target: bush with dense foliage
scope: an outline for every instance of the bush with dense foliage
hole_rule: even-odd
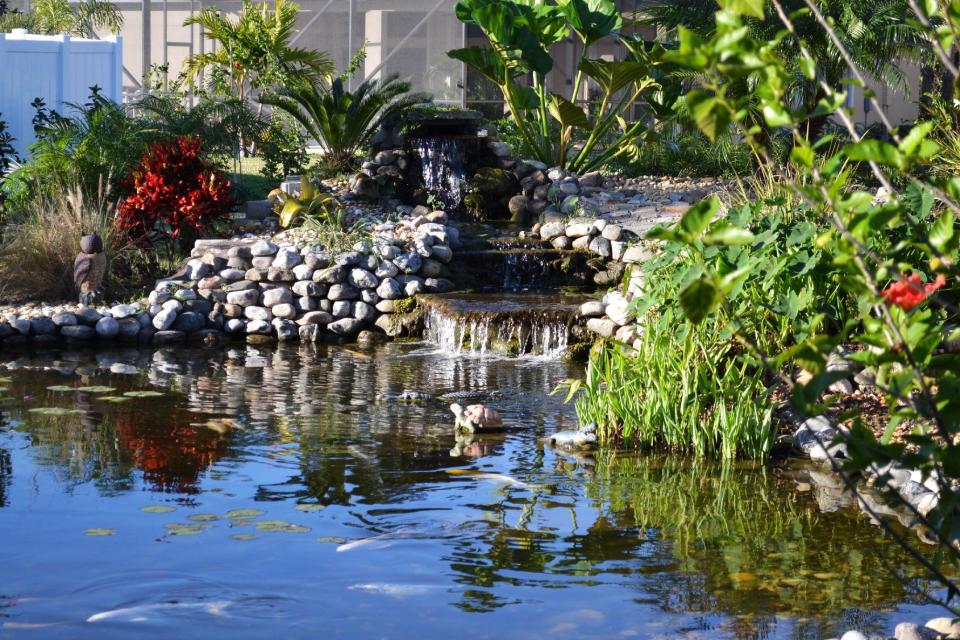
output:
[[[733,406],[723,401],[727,375],[733,369],[741,403],[769,407],[772,397],[755,398],[744,385],[755,374],[766,376],[801,417],[830,412],[846,421],[836,444],[846,444],[847,458],[832,455],[829,461],[853,490],[858,473],[880,472],[876,485],[887,487],[892,475],[879,467],[891,462],[916,473],[933,490],[922,508],[906,494],[891,490],[890,497],[913,516],[941,551],[931,559],[903,537],[900,545],[946,587],[947,603],[960,589],[952,576],[960,562],[960,371],[960,309],[957,292],[960,279],[960,175],[929,168],[955,165],[957,148],[945,135],[944,124],[929,120],[894,128],[871,92],[866,94],[881,122],[883,137],[859,133],[846,108],[846,84],[832,84],[822,71],[839,57],[852,84],[864,87],[872,70],[828,11],[835,3],[738,0],[723,3],[710,30],[677,27],[678,45],[663,58],[699,78],[685,102],[702,133],[712,138],[734,126],[765,167],[773,167],[766,132],[780,128],[792,136],[788,164],[771,175],[777,198],[760,204],[759,216],[744,217],[736,207],[725,212],[713,201],[693,206],[675,226],[655,230],[649,239],[662,243],[671,268],[652,279],[635,303],[647,347],[666,359],[672,354],[655,343],[698,338],[685,364],[652,371],[664,379],[682,372],[699,381],[706,377],[713,408],[697,397],[702,424],[713,425],[717,414]],[[960,87],[960,72],[951,54],[960,22],[953,3],[919,2],[899,5],[891,20],[909,7],[909,29],[916,29],[955,87]],[[887,415],[864,417],[869,409],[850,397],[840,412],[831,385],[851,373],[827,365],[840,344],[853,348],[848,358],[871,369]],[[618,406],[602,397],[620,392],[613,386],[625,379],[640,393],[667,394],[654,383],[615,375],[598,381],[580,401],[584,411]],[[616,419],[640,432],[653,421],[627,413],[645,409],[627,397]],[[833,119],[846,135],[842,138],[811,138],[819,120]],[[812,101],[794,99],[798,72],[816,90]],[[690,424],[687,447],[711,452],[693,439],[697,426],[682,405],[674,410]],[[856,177],[865,170],[885,194],[866,189]],[[863,508],[894,535],[884,518],[864,502]],[[822,30],[816,38],[800,38],[801,28]],[[755,22],[772,25],[774,36],[754,29]],[[651,354],[642,349],[636,361],[652,366]],[[667,326],[656,324],[672,308],[674,322]],[[784,41],[790,39],[796,55],[784,56]],[[685,378],[677,377],[670,387],[687,389]],[[635,366],[634,374],[650,375],[650,366]],[[590,366],[604,367],[603,355]],[[907,435],[892,439],[898,429]]]
[[[50,35],[65,34],[82,38],[97,39],[97,31],[107,30],[115,34],[119,32],[123,24],[123,14],[117,6],[108,0],[86,0],[82,2],[69,2],[69,0],[34,0],[29,11],[24,12],[19,10],[0,12],[0,32],[9,32],[16,28],[24,28],[30,33]]]
[[[131,194],[122,200],[117,210],[117,226],[120,233],[140,244],[154,244],[159,240],[171,239],[186,245],[202,234],[211,223],[227,216],[233,201],[230,182],[225,179],[222,172],[203,158],[199,137],[181,136],[171,141],[154,143],[144,154],[139,165],[132,174]]]
[[[307,140],[299,124],[284,112],[277,110],[271,114],[269,124],[264,131],[258,145],[258,155],[264,163],[260,172],[274,184],[280,184],[286,176],[306,174],[310,159],[306,149]]]

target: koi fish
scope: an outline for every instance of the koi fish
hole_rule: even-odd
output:
[[[445,473],[455,476],[467,476],[504,483],[510,485],[529,490],[534,490],[538,488],[536,485],[529,484],[503,474],[485,472],[473,470],[459,469],[447,469]]]
[[[87,623],[93,623],[111,620],[120,620],[132,622],[142,622],[149,619],[150,614],[168,611],[197,610],[216,616],[223,616],[225,610],[233,603],[229,601],[213,601],[209,602],[168,602],[115,609],[94,614],[87,618]]]

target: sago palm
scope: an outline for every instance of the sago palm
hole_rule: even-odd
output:
[[[355,162],[356,156],[385,118],[416,104],[427,102],[429,98],[424,94],[409,94],[410,83],[399,79],[397,75],[392,75],[380,80],[369,80],[364,82],[354,91],[345,90],[342,76],[333,80],[329,89],[317,89],[301,86],[288,87],[274,93],[265,94],[260,98],[261,102],[281,109],[294,117],[315,140],[325,149],[327,164],[340,169],[349,169]]]
[[[239,98],[244,99],[250,89],[266,90],[274,86],[300,82],[319,87],[335,70],[327,53],[293,46],[291,42],[296,32],[296,18],[300,6],[288,0],[276,0],[273,8],[267,3],[253,4],[248,0],[244,0],[243,8],[235,21],[224,17],[218,8],[208,7],[184,22],[185,26],[198,25],[203,29],[205,37],[216,40],[219,46],[216,51],[194,55],[185,63],[185,74],[192,80],[204,69],[212,67],[218,72],[229,79],[233,90]]]

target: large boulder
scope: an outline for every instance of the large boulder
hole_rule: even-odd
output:
[[[477,220],[504,219],[510,216],[509,204],[512,197],[522,190],[519,182],[513,173],[504,169],[489,167],[482,167],[474,174],[469,191],[464,198],[463,204],[467,211]]]

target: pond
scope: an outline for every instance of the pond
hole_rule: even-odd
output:
[[[941,613],[891,577],[891,568],[907,577],[912,590],[928,588],[899,550],[842,497],[804,490],[794,463],[724,466],[682,458],[607,451],[592,457],[564,455],[542,447],[540,436],[577,425],[573,408],[549,392],[563,379],[583,373],[579,366],[542,358],[449,357],[419,343],[394,343],[371,350],[331,346],[99,352],[61,351],[6,356],[0,412],[0,636],[35,638],[263,638],[269,632],[285,638],[345,637],[426,638],[452,632],[466,638],[823,638],[850,628],[889,633],[898,621],[922,622]],[[495,405],[515,431],[455,447],[450,401]],[[405,391],[428,393],[433,399],[400,401],[393,395]]]

